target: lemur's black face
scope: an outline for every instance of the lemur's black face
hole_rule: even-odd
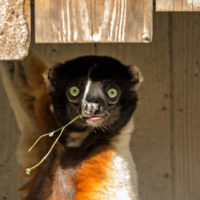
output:
[[[134,87],[139,81],[137,75],[135,78],[132,72],[131,74],[130,68],[122,64],[118,61],[108,57],[89,56],[85,57],[81,57],[56,66],[49,71],[49,79],[51,84],[50,91],[52,98],[56,117],[61,124],[65,124],[74,117],[80,114],[84,117],[78,121],[71,127],[80,131],[89,128],[111,132],[120,130],[127,122],[135,109],[137,100],[137,95]]]
[[[119,113],[119,107],[118,103],[120,98],[121,92],[119,85],[116,82],[108,80],[101,81],[99,80],[93,80],[90,73],[90,76],[77,79],[69,82],[66,89],[66,96],[68,103],[70,113],[74,113],[81,114],[83,118],[82,120],[83,126],[100,127],[105,127],[110,125],[111,120],[115,119]]]

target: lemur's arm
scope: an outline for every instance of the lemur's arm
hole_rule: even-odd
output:
[[[19,146],[18,144],[17,156],[20,163],[23,167],[26,167],[35,164],[42,157],[42,152],[46,152],[45,145],[40,145],[32,152],[28,153],[27,150],[33,143],[38,136],[39,135],[55,128],[55,121],[52,114],[50,110],[50,104],[51,104],[46,85],[43,77],[43,73],[48,69],[48,64],[32,51],[30,51],[29,56],[22,61],[12,62],[2,62],[1,65],[2,65],[0,69],[3,83],[10,103],[16,117],[17,122],[21,132]]]

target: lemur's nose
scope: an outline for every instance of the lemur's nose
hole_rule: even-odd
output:
[[[100,113],[101,109],[101,108],[100,104],[96,103],[89,102],[85,102],[84,107],[84,113],[87,115],[96,115]]]

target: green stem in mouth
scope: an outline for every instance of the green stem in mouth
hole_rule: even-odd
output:
[[[26,168],[26,174],[29,175],[30,175],[31,170],[35,169],[36,168],[44,162],[44,161],[49,155],[58,141],[60,137],[61,137],[63,132],[65,128],[74,122],[82,117],[81,115],[78,115],[65,125],[62,127],[49,133],[44,134],[40,136],[30,148],[28,151],[29,153],[33,148],[37,143],[38,143],[40,139],[47,136],[52,137],[54,134],[55,133],[59,131],[60,130],[61,130],[60,133],[52,145],[47,153],[38,163],[33,166],[29,168]]]

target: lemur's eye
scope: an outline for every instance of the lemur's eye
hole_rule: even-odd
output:
[[[110,88],[107,92],[108,97],[112,98],[111,99],[115,98],[118,94],[118,91],[114,88]]]
[[[70,95],[74,97],[77,97],[80,93],[80,89],[78,87],[74,86],[72,86],[69,90]]]

